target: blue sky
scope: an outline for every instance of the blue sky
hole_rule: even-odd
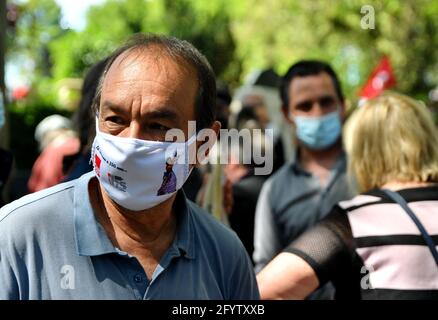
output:
[[[57,4],[61,7],[62,13],[62,21],[63,27],[68,27],[72,28],[76,30],[82,30],[85,26],[85,19],[87,10],[90,6],[103,3],[106,0],[55,0]]]

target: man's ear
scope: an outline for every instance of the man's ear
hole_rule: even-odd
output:
[[[216,134],[216,136],[218,136],[221,128],[221,123],[218,121],[214,121],[213,126],[212,124],[211,128]]]
[[[207,158],[211,149],[216,142],[221,128],[221,123],[218,121],[214,121],[210,128],[206,128],[206,130],[201,130],[202,134],[199,138],[200,140],[201,141],[197,140],[196,147],[197,157],[198,161],[203,158]]]

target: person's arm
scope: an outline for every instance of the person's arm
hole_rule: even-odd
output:
[[[315,290],[319,287],[319,281],[315,272],[309,264],[300,257],[294,254],[286,252],[283,252],[274,258],[257,276],[257,280],[262,299],[269,300],[293,300],[304,299]]]
[[[329,281],[337,282],[352,271],[352,257],[354,253],[351,230],[347,216],[339,207],[335,207],[330,215],[314,227],[307,231],[295,240],[291,244],[260,272],[257,278],[262,299],[304,299],[316,289]]]
[[[254,235],[254,247],[253,258],[255,265],[256,274],[264,267],[283,249],[280,241],[278,228],[270,205],[270,200],[271,182],[268,180],[263,186],[258,199],[255,216]]]

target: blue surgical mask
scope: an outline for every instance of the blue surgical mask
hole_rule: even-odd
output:
[[[296,133],[299,140],[309,148],[315,150],[323,150],[333,145],[337,140],[341,134],[341,130],[342,126],[340,118],[339,109],[320,117],[298,116],[293,116],[293,119],[296,125]]]

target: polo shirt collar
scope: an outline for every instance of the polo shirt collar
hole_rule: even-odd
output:
[[[77,253],[82,256],[94,256],[117,252],[116,248],[112,244],[102,226],[97,221],[91,205],[88,189],[88,185],[91,179],[95,177],[94,172],[89,172],[78,179],[74,189],[74,228]]]
[[[94,172],[89,172],[76,180],[76,184],[74,190],[74,228],[77,254],[83,256],[95,256],[113,253],[121,254],[121,251],[114,247],[103,228],[97,220],[93,211],[88,191],[88,185],[91,179],[95,177]],[[191,259],[195,259],[195,248],[192,212],[186,198],[184,191],[179,190],[175,199],[174,207],[177,217],[177,229],[175,239],[171,246],[175,250],[176,248],[177,255]]]

